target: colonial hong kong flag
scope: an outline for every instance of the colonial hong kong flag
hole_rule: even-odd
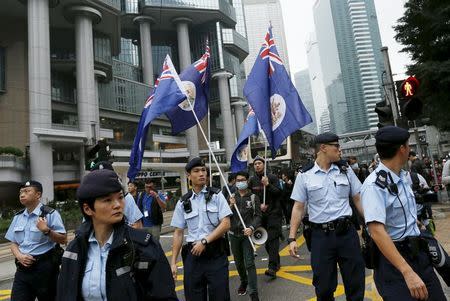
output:
[[[191,111],[191,105],[188,103],[191,102],[199,121],[203,119],[207,113],[209,92],[210,70],[209,57],[210,59],[210,49],[207,44],[206,50],[202,57],[184,70],[180,75],[180,78],[188,96],[188,98],[172,109],[166,114],[172,125],[172,134],[175,135],[192,127],[197,124],[194,114]]]
[[[271,26],[269,26],[264,42],[246,83],[244,87],[244,94],[250,103],[261,126],[266,136],[274,158],[277,151],[284,140],[293,132],[312,122],[312,118],[304,106],[295,88],[292,83],[280,57],[279,56],[273,39]]]
[[[239,137],[237,144],[233,153],[231,157],[231,172],[235,173],[236,172],[243,170],[247,167],[248,155],[248,143],[250,136],[255,135],[259,133],[259,128],[257,119],[254,112],[250,106],[248,115],[247,116],[246,121]]]
[[[130,166],[127,175],[130,180],[134,179],[141,168],[142,162],[148,130],[150,125],[153,120],[177,105],[186,98],[186,94],[176,71],[171,60],[169,55],[167,55],[164,62],[162,72],[159,78],[156,80],[154,88],[147,100],[144,106],[138,126],[131,153],[129,163]]]

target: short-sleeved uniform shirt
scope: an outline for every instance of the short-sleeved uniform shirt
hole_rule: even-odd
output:
[[[41,213],[41,207],[44,206],[40,203],[30,214],[26,209],[19,214],[15,215],[11,224],[5,236],[5,238],[14,243],[18,244],[20,252],[24,254],[28,254],[33,256],[43,254],[47,252],[55,246],[55,242],[51,241],[49,237],[43,234],[36,226],[38,218]],[[51,214],[47,214],[46,216],[48,227],[53,231],[60,233],[66,233],[64,225],[59,212],[55,210]]]
[[[197,194],[193,190],[190,200],[191,200],[192,212],[188,213],[185,212],[183,205],[181,201],[177,202],[171,223],[172,227],[183,229],[187,228],[188,232],[186,240],[188,242],[192,242],[200,240],[210,234],[218,225],[223,218],[224,218],[233,214],[225,198],[221,192],[212,195],[211,199],[207,204],[205,201],[205,195],[207,192],[206,187]]]
[[[417,209],[413,191],[411,187],[411,182],[406,172],[402,170],[398,176],[381,162],[376,169],[366,179],[361,189],[361,197],[366,224],[372,222],[378,222],[384,224],[387,232],[390,236],[392,240],[401,240],[405,237],[410,236],[419,236],[420,232],[416,222],[417,218]],[[398,195],[389,192],[387,188],[383,188],[376,184],[377,174],[381,169],[390,173],[393,181],[397,186],[398,190]],[[387,180],[391,184],[389,176]]]
[[[130,193],[129,193],[125,195],[124,204],[124,215],[128,224],[133,224],[140,220],[143,216],[143,215],[136,204],[136,203],[133,197]]]
[[[296,201],[301,202],[306,202],[308,212],[310,221],[316,223],[324,223],[338,219],[338,218],[352,215],[352,210],[349,203],[349,196],[356,196],[360,191],[361,183],[351,168],[347,168],[346,172],[342,172],[336,164],[332,164],[329,170],[322,170],[316,162],[314,166],[310,169],[303,173],[299,173],[295,182],[292,193],[291,198]]]

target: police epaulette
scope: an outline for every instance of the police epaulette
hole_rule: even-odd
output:
[[[301,173],[303,173],[313,168],[315,164],[315,163],[316,162],[312,161],[308,163],[304,166],[303,167],[301,170]]]
[[[221,189],[214,187],[207,187],[208,192],[213,192],[211,193],[216,194],[222,191],[221,190]]]
[[[131,240],[134,242],[145,246],[149,244],[151,240],[152,235],[146,231],[142,229],[138,229],[130,228],[129,235]]]
[[[55,209],[46,205],[43,205],[40,210],[41,210],[41,214],[46,215],[48,214],[52,214],[55,210]]]
[[[25,208],[21,210],[16,213],[15,215],[19,215],[23,213],[25,210]]]

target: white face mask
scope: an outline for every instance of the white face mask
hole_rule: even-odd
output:
[[[355,163],[351,165],[351,168],[354,169],[358,169],[359,167],[358,163]]]
[[[244,182],[236,182],[236,188],[239,190],[243,190],[247,189],[248,185],[246,181],[242,181]]]

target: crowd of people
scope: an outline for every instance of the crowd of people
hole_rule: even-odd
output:
[[[14,278],[11,300],[177,300],[175,281],[179,278],[178,260],[180,253],[183,264],[183,285],[186,300],[230,300],[228,256],[233,254],[240,282],[236,295],[249,295],[251,301],[260,300],[252,236],[262,227],[268,232],[264,244],[268,257],[268,264],[264,274],[270,280],[275,280],[281,265],[279,251],[281,242],[286,239],[291,256],[299,258],[297,241],[298,229],[302,225],[307,247],[310,252],[314,286],[317,300],[332,300],[337,286],[337,271],[341,274],[347,300],[363,300],[365,288],[365,267],[369,265],[361,249],[358,231],[360,226],[370,234],[375,284],[383,300],[446,300],[432,266],[426,246],[421,238],[421,231],[428,228],[418,220],[418,192],[433,186],[426,166],[408,146],[409,132],[390,125],[379,130],[375,137],[378,156],[370,165],[360,164],[355,156],[342,161],[338,135],[331,133],[319,134],[314,141],[315,160],[297,170],[282,169],[277,176],[268,171],[264,157],[253,158],[252,176],[246,169],[229,175],[228,182],[222,189],[208,186],[208,170],[202,158],[191,159],[185,167],[190,189],[176,204],[171,222],[173,229],[172,256],[169,263],[159,242],[166,201],[165,196],[156,190],[154,180],[146,179],[144,192],[138,192],[137,182],[129,181],[126,193],[110,162],[100,162],[82,180],[76,195],[84,219],[74,238],[63,251],[60,245],[68,240],[59,212],[39,202],[44,188],[38,181],[28,181],[21,186],[19,197],[24,209],[15,216],[6,235],[16,260],[17,271]],[[449,175],[450,163],[445,162],[442,180],[444,184]],[[282,225],[289,229],[287,238],[283,234]],[[403,169],[409,160],[410,173]]]

